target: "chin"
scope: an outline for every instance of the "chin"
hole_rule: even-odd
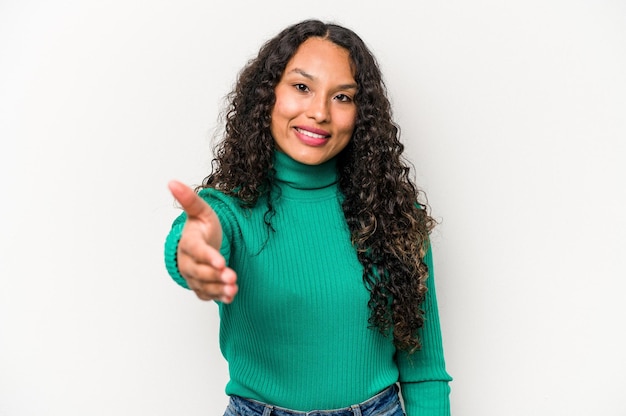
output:
[[[299,155],[298,157],[294,157],[292,156],[293,159],[301,163],[309,165],[318,165],[323,163],[328,160],[326,159],[328,158],[312,155]]]

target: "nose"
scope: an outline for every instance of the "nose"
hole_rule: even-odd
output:
[[[315,120],[316,122],[321,123],[329,120],[330,116],[329,105],[327,98],[323,94],[319,94],[312,97],[307,110],[307,116]]]

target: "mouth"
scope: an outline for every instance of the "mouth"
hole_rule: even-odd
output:
[[[315,147],[319,147],[325,145],[328,141],[330,139],[331,135],[324,132],[317,132],[306,129],[295,127],[294,129],[296,137],[300,140],[300,142],[308,146]]]
[[[328,139],[330,138],[330,134],[323,133],[319,132],[315,132],[310,130],[307,130],[297,127],[296,126],[295,131],[300,134],[311,138],[319,140],[324,139]]]

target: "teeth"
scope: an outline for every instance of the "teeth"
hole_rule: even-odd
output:
[[[303,130],[301,129],[297,129],[300,133],[307,136],[312,138],[321,139],[326,138],[326,136],[310,132],[310,131]]]

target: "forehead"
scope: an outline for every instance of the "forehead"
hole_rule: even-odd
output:
[[[296,68],[300,68],[310,71],[316,70],[321,71],[332,71],[345,76],[349,74],[352,78],[354,75],[354,68],[348,50],[328,40],[317,37],[312,37],[303,42],[298,48],[293,56],[286,65],[285,71],[287,72],[291,69]]]

